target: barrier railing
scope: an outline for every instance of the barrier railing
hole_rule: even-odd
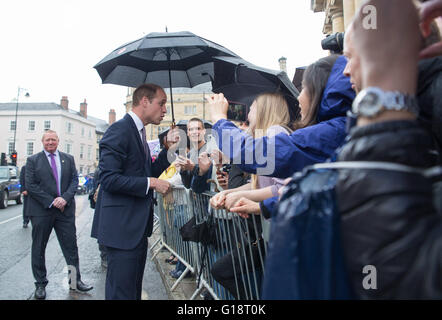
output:
[[[266,246],[261,236],[261,216],[251,215],[247,220],[225,210],[215,210],[210,207],[209,200],[215,193],[208,192],[201,194],[197,194],[190,190],[174,187],[171,193],[164,196],[158,194],[156,213],[161,231],[161,238],[156,242],[161,243],[160,248],[153,254],[153,260],[162,248],[166,248],[173,254],[187,267],[171,288],[172,292],[188,272],[195,273],[197,282],[199,273],[202,269],[200,281],[191,299],[195,298],[202,289],[206,288],[213,298],[225,300],[238,299],[256,300],[260,298],[260,291],[266,251]],[[195,215],[197,224],[208,220],[210,215],[215,226],[215,245],[210,245],[206,247],[200,243],[188,242],[183,241],[178,230],[189,220]]]

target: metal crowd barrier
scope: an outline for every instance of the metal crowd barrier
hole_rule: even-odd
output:
[[[164,197],[158,194],[157,220],[161,230],[160,247],[152,258],[153,260],[162,248],[166,248],[180,260],[186,266],[186,270],[174,284],[171,289],[173,291],[188,272],[194,273],[197,282],[199,273],[202,267],[201,279],[198,286],[191,298],[192,301],[205,287],[214,299],[230,300],[235,299],[255,300],[260,299],[260,292],[264,267],[264,261],[267,248],[261,234],[261,216],[251,215],[247,220],[225,210],[215,210],[210,207],[209,200],[215,193],[208,192],[201,194],[197,194],[190,190],[182,188],[173,188],[172,192]],[[195,215],[197,224],[207,220],[211,214],[215,227],[216,245],[207,246],[206,260],[204,258],[204,247],[201,243],[183,242],[178,230]],[[225,285],[226,280],[229,284],[233,295],[216,280],[213,273],[217,274],[217,278]]]

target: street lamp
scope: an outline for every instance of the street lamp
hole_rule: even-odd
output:
[[[19,100],[20,92],[22,91],[27,91],[27,89],[19,87],[18,88],[16,103],[15,121],[14,137],[13,144],[13,153],[17,154],[16,153],[16,140],[17,122],[18,108],[19,104]],[[27,92],[26,92],[25,97],[29,97],[31,95]]]

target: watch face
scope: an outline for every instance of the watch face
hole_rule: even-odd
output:
[[[370,117],[376,115],[379,111],[382,106],[380,95],[377,92],[367,91],[360,101],[358,105],[358,109],[359,113],[363,116]]]

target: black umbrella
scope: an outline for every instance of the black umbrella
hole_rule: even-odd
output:
[[[296,88],[300,91],[302,90],[302,83],[303,75],[306,69],[305,65],[304,67],[297,67],[292,82]]]
[[[290,107],[292,118],[295,119],[299,111],[299,105],[297,99],[299,92],[284,71],[278,71],[264,68],[254,65],[247,61],[238,57],[214,57],[214,76],[212,80],[212,91],[216,93],[223,93],[227,100],[249,106],[251,105],[256,96],[262,93],[270,93],[279,92],[283,94]]]
[[[165,88],[170,88],[170,92],[172,112],[172,122],[174,123],[174,116],[172,88],[177,87],[193,87],[202,83],[209,82],[214,75],[213,66],[213,56],[237,56],[235,53],[213,42],[197,36],[189,31],[171,33],[163,32],[150,33],[142,38],[124,45],[116,49],[94,66],[101,78],[103,83],[107,83],[135,87],[145,83],[153,83]]]

